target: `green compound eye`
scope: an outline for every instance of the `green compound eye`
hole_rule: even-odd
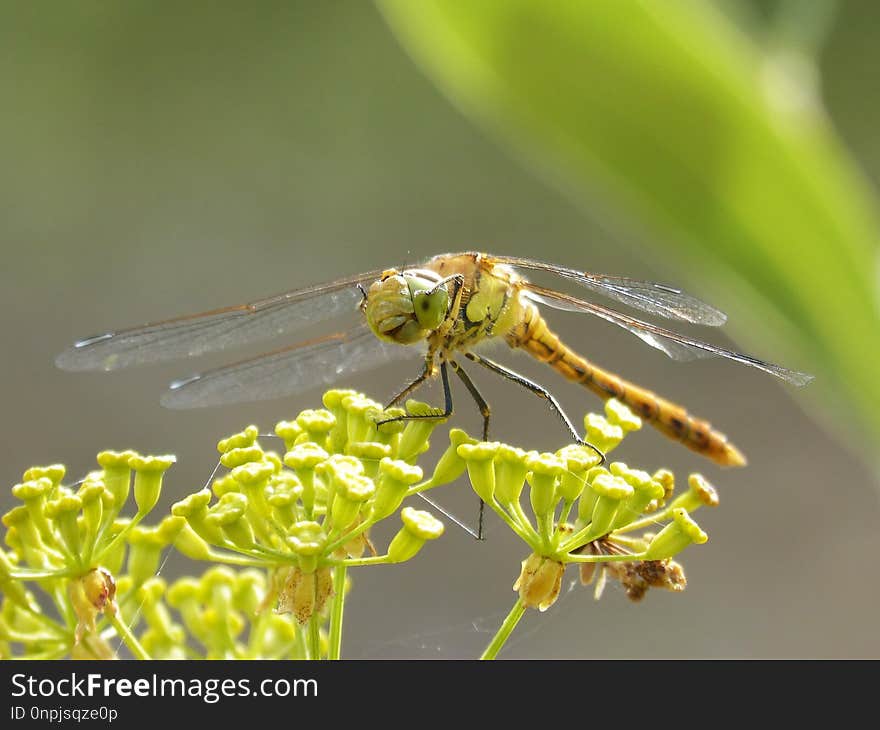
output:
[[[434,330],[442,323],[447,313],[448,305],[448,292],[442,286],[433,291],[420,291],[414,294],[413,299],[414,313],[421,327],[427,330]]]

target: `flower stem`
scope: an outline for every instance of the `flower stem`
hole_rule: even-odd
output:
[[[345,596],[345,582],[347,569],[345,565],[339,565],[334,568],[333,582],[334,592],[332,600],[330,617],[328,659],[337,661],[341,656],[342,626]]]
[[[316,611],[310,618],[308,624],[308,649],[309,659],[314,660],[321,660],[320,643],[320,620]]]
[[[520,598],[518,597],[511,610],[504,620],[493,638],[481,656],[480,660],[488,660],[495,659],[508,638],[525,612],[525,606]]]
[[[138,660],[148,660],[152,658],[129,629],[125,622],[121,620],[117,612],[108,612],[110,622],[124,642]]]

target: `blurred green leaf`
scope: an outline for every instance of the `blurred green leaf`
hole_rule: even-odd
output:
[[[635,218],[649,231],[660,256],[674,255],[696,287],[736,314],[730,326],[736,336],[787,365],[811,371],[820,377],[803,394],[811,399],[821,392],[843,422],[854,426],[866,446],[880,437],[880,307],[877,296],[878,226],[871,193],[826,119],[815,89],[815,66],[792,49],[764,53],[708,2],[488,0],[379,0],[379,5],[403,44],[461,109],[526,154],[538,170],[591,207],[625,220]],[[597,190],[615,206],[597,206]]]

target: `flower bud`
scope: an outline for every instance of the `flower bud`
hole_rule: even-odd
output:
[[[683,508],[677,508],[672,511],[673,521],[664,527],[653,539],[646,550],[640,557],[644,561],[659,560],[672,557],[692,543],[701,544],[708,540],[708,536]]]
[[[589,469],[585,477],[585,483],[584,488],[578,500],[578,518],[583,523],[589,523],[592,519],[592,515],[595,504],[598,498],[598,493],[592,488],[592,481],[600,475],[611,475],[607,468],[599,466]]]
[[[612,474],[621,478],[634,489],[634,494],[621,505],[615,518],[612,529],[618,529],[635,520],[652,501],[661,499],[664,494],[663,487],[646,472],[641,470],[630,469],[620,462],[615,462],[610,465],[610,470]]]
[[[379,474],[377,480],[377,489],[370,516],[372,521],[377,521],[383,519],[391,514],[399,507],[407,493],[410,486],[419,482],[423,475],[421,468],[409,464],[401,460],[394,460],[386,457],[382,459],[379,465]]]
[[[59,486],[66,473],[66,467],[62,464],[54,464],[52,465],[39,467],[32,467],[24,472],[22,479],[25,482],[37,480],[44,478],[49,479],[53,490]]]
[[[443,524],[428,512],[416,510],[410,507],[406,507],[401,512],[401,516],[404,526],[393,538],[388,549],[388,560],[393,563],[406,561],[415,556],[427,540],[439,538],[443,534],[444,528]]]
[[[175,549],[187,557],[194,560],[209,560],[211,553],[209,544],[192,529],[188,524],[184,524],[178,533],[173,542]]]
[[[450,444],[440,457],[430,478],[428,483],[433,487],[453,482],[461,476],[466,469],[466,462],[458,453],[458,447],[465,443],[474,444],[479,442],[460,429],[454,428],[449,431]]]
[[[304,433],[302,427],[294,421],[279,421],[276,425],[274,430],[275,434],[281,438],[285,445],[285,451],[289,451],[294,447],[299,436]]]
[[[207,506],[211,499],[211,491],[205,488],[173,504],[171,508],[172,515],[185,518],[188,524],[197,535],[210,544],[219,545],[225,541],[221,530],[215,525],[209,524],[205,521],[209,511]]]
[[[331,452],[341,452],[347,440],[347,426],[348,414],[343,406],[343,402],[347,397],[359,395],[356,391],[348,389],[333,389],[325,393],[322,400],[323,404],[335,416],[335,425],[328,434],[327,447]]]
[[[378,473],[379,463],[383,458],[390,457],[393,449],[390,445],[376,441],[358,442],[348,443],[345,448],[345,453],[358,459],[364,467],[364,472],[369,478],[374,479]]]
[[[105,493],[112,499],[112,495],[109,495],[102,482],[85,481],[77,492],[77,496],[82,500],[82,523],[84,530],[84,541],[90,551],[97,541],[103,518],[104,497]]]
[[[393,563],[401,563],[413,557],[428,540],[435,540],[443,534],[443,523],[430,513],[410,507],[404,507],[400,512],[400,517],[403,522],[403,527],[394,537],[388,547],[388,560]]]
[[[398,449],[398,458],[411,463],[422,453],[429,449],[429,438],[434,429],[447,420],[437,409],[419,401],[409,400],[406,404],[406,411],[409,416],[417,416],[407,421],[401,437]]]
[[[160,495],[164,472],[168,470],[177,458],[173,455],[156,456],[144,457],[136,454],[130,458],[129,464],[135,470],[134,485],[134,493],[139,515],[147,514],[156,504]]]
[[[380,404],[359,393],[343,397],[341,404],[346,414],[346,444],[348,444],[370,440],[376,429],[376,416],[382,412],[382,408]]]
[[[494,463],[495,479],[495,497],[499,504],[507,508],[514,503],[518,504],[528,470],[527,459],[536,456],[538,452],[526,452],[522,449],[510,446],[506,444],[501,444],[496,454]]]
[[[363,475],[355,474],[348,474],[341,472],[335,481],[335,491],[331,506],[330,517],[334,531],[343,532],[356,520],[365,502],[372,497],[376,489],[373,480]]]
[[[492,503],[496,484],[495,475],[494,459],[501,445],[497,442],[479,442],[474,444],[466,443],[458,447],[458,455],[465,460],[470,481],[475,492],[484,502]]]
[[[230,492],[221,497],[217,504],[212,507],[205,518],[205,523],[220,530],[224,536],[240,549],[247,550],[254,546],[255,540],[253,529],[246,516],[249,502],[245,495],[235,492]]]
[[[82,501],[77,495],[66,495],[53,500],[46,505],[46,516],[53,521],[68,552],[78,558],[82,552],[82,542],[78,519],[82,505]]]
[[[221,455],[220,460],[221,464],[230,469],[252,462],[261,462],[263,459],[263,451],[258,444],[253,444],[252,446],[233,448]]]
[[[127,565],[127,572],[136,586],[156,575],[161,559],[161,551],[167,544],[157,528],[151,528],[136,526],[129,531],[127,538],[129,545],[129,553]]]
[[[372,437],[379,442],[389,445],[392,449],[390,456],[397,459],[401,437],[405,427],[405,422],[399,418],[406,415],[406,411],[402,408],[398,407],[391,407],[374,416],[376,426]]]
[[[258,426],[250,425],[242,431],[226,438],[218,442],[217,449],[220,454],[225,454],[236,449],[247,449],[255,444],[259,434]]]
[[[43,476],[15,485],[12,489],[12,494],[23,502],[35,527],[44,543],[52,543],[51,530],[45,512],[45,505],[56,486],[49,477]],[[35,471],[31,469],[25,474],[30,474]]]
[[[585,441],[595,447],[604,454],[606,454],[615,448],[622,440],[625,434],[624,430],[621,426],[610,423],[606,418],[593,413],[589,413],[585,416],[584,425],[586,432]]]
[[[611,398],[605,402],[604,408],[606,415],[607,421],[613,425],[620,427],[625,434],[640,429],[642,425],[642,420],[632,412],[630,408],[620,401],[615,398]]]
[[[310,442],[297,445],[286,453],[283,460],[285,464],[293,470],[300,481],[303,490],[302,495],[302,500],[306,515],[310,516],[313,514],[315,499],[315,483],[314,479],[315,469],[318,465],[323,463],[329,458],[329,454],[322,448]]]
[[[294,553],[298,556],[300,565],[307,571],[313,571],[317,563],[317,558],[323,551],[327,541],[327,536],[320,524],[316,522],[304,520],[296,523],[290,527],[286,543]]]
[[[320,445],[326,443],[327,436],[336,423],[336,418],[330,411],[323,409],[309,409],[303,411],[297,416],[296,423],[308,436],[309,440],[314,443]]]
[[[688,491],[675,499],[671,504],[671,508],[683,508],[690,513],[703,506],[717,506],[719,502],[718,494],[714,487],[700,474],[694,473],[689,476],[688,481]]]
[[[589,535],[591,540],[601,537],[610,531],[621,504],[625,500],[631,498],[634,493],[634,489],[622,479],[611,475],[600,474],[591,481],[591,486],[598,496],[593,509]]]
[[[579,445],[569,445],[557,451],[557,457],[562,460],[565,468],[560,477],[559,486],[560,494],[567,503],[573,503],[581,494],[585,486],[587,472],[599,463],[600,457],[595,451],[587,447]]]
[[[122,452],[102,451],[97,456],[97,463],[102,467],[104,474],[103,482],[114,498],[114,507],[117,512],[122,509],[127,500],[130,488],[131,474],[130,458],[139,455],[130,449]]]
[[[275,464],[269,460],[264,460],[259,462],[251,462],[235,468],[230,472],[237,483],[241,486],[241,490],[247,497],[248,504],[253,513],[264,519],[268,516],[269,509],[266,500],[266,492],[269,479],[275,474]]]
[[[526,458],[526,465],[529,470],[527,477],[531,488],[529,494],[532,511],[539,519],[553,513],[558,501],[556,494],[556,483],[558,478],[564,470],[564,463],[553,454],[545,453],[541,454],[532,454]]]

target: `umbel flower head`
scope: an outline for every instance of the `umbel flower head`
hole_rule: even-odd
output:
[[[108,623],[125,634],[119,614],[135,588],[156,572],[161,553],[175,538],[174,526],[150,529],[138,526],[159,500],[164,474],[174,461],[174,456],[142,456],[132,451],[103,451],[96,458],[101,469],[88,474],[78,485],[64,486],[65,468],[61,465],[31,468],[24,473],[22,482],[12,487],[12,493],[21,503],[2,516],[8,552],[0,549],[0,589],[4,598],[0,614],[0,636],[5,637],[10,655],[13,644],[23,647],[28,656],[58,657],[66,655],[97,658],[113,656],[101,629]],[[136,510],[132,517],[121,516],[133,497]],[[127,591],[119,592],[119,577],[128,572]],[[52,603],[57,619],[43,609],[43,602]]]
[[[274,431],[284,444],[284,455],[262,449],[254,426],[219,442],[220,462],[229,470],[209,487],[174,504],[172,514],[185,522],[175,543],[179,550],[196,559],[268,569],[272,576],[264,603],[293,614],[301,625],[321,614],[336,591],[334,568],[401,562],[413,558],[426,542],[442,535],[443,525],[428,513],[408,507],[401,512],[402,525],[384,553],[380,555],[368,535],[372,526],[394,514],[407,497],[441,482],[425,482],[416,460],[429,446],[429,434],[442,422],[428,406],[410,400],[406,409],[383,410],[379,404],[354,391],[332,390],[324,394],[324,409],[302,411],[293,421],[280,422]],[[406,413],[432,417],[403,420],[393,420]]]
[[[600,467],[600,458],[594,449],[575,445],[565,447],[554,453],[537,453],[494,442],[467,442],[457,446],[457,454],[464,460],[473,489],[531,549],[514,584],[522,606],[543,611],[552,606],[560,594],[565,568],[570,562],[580,565],[582,582],[592,582],[598,570],[602,575],[597,584],[597,598],[608,576],[618,579],[631,599],[640,600],[650,586],[679,592],[686,585],[682,568],[671,559],[689,545],[704,543],[708,538],[690,515],[702,505],[717,505],[717,494],[702,476],[691,475],[689,492],[671,501],[675,480],[670,472],[663,470],[650,474],[617,461]],[[628,433],[641,428],[641,421],[625,405],[611,398],[606,404],[605,415],[589,414],[585,419],[586,441],[607,454],[615,449]],[[668,522],[658,533],[632,534],[648,526],[653,529]]]
[[[294,623],[278,613],[260,610],[270,590],[265,572],[252,569],[237,570],[224,566],[208,568],[200,577],[183,577],[168,585],[161,577],[154,577],[143,583],[137,591],[138,611],[136,629],[141,644],[154,659],[270,659],[305,658],[306,652],[302,637]]]

